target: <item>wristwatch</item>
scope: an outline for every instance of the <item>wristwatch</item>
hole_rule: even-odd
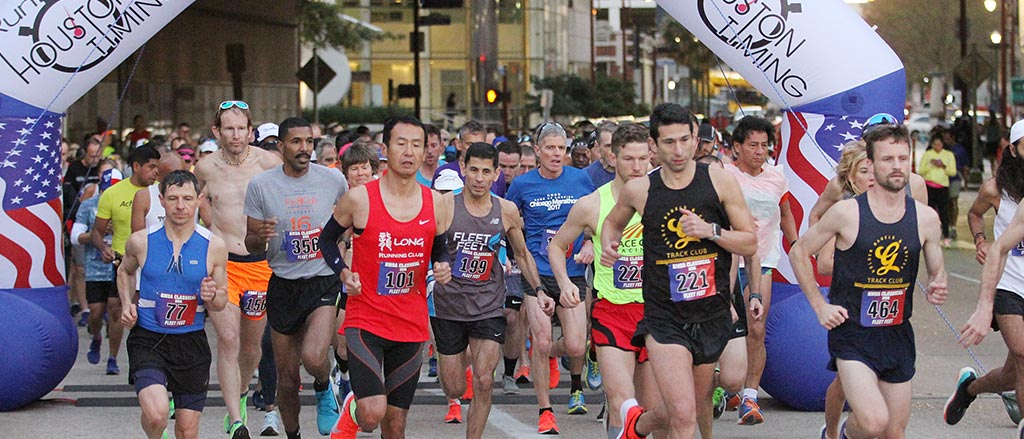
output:
[[[711,223],[712,229],[712,234],[708,239],[713,242],[714,242],[721,238],[721,228],[718,224],[714,223]]]

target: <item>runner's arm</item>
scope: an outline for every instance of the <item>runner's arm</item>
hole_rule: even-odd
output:
[[[1024,239],[1024,201],[1021,202],[1013,219],[999,238],[992,243],[989,252],[990,256],[986,260],[982,270],[979,298],[975,311],[961,331],[961,343],[964,347],[979,344],[990,329],[996,286],[1004,270],[1009,251]]]
[[[791,195],[787,193],[780,204],[780,211],[781,219],[780,226],[783,233],[783,237],[786,243],[791,246],[798,238],[798,227],[791,209]]]
[[[136,283],[136,272],[144,260],[147,249],[147,238],[144,230],[132,234],[126,243],[126,253],[117,269],[116,279],[118,295],[122,305],[122,314],[120,318],[123,325],[127,328],[133,327],[137,319],[137,305],[133,299]],[[139,260],[142,254],[142,261]]]
[[[639,206],[650,187],[649,178],[645,176],[631,180],[622,187],[615,205],[606,217],[602,226],[601,242],[598,244],[602,246],[602,254],[600,263],[608,267],[612,267],[614,263],[619,257],[618,248],[621,242],[623,230],[628,224],[634,213],[643,211]]]
[[[150,208],[150,203],[149,190],[147,189],[137,191],[134,196],[131,211],[131,230],[133,233],[146,228],[146,222],[145,218]]]
[[[758,246],[753,217],[750,213],[738,183],[735,178],[725,170],[716,168],[709,168],[713,183],[723,205],[732,229],[722,229],[720,238],[715,243],[725,250],[740,256],[748,256],[756,253]],[[692,235],[702,239],[712,236],[710,224],[705,233]]]
[[[947,296],[947,276],[944,268],[940,226],[938,215],[934,210],[925,205],[915,203],[918,214],[918,223],[922,236],[922,248],[924,255],[924,260],[929,277],[929,283],[925,292],[927,301],[936,305],[941,305],[945,303]]]
[[[808,219],[809,226],[812,226],[817,223],[826,212],[836,203],[841,200],[842,190],[837,178],[833,177],[826,185],[823,191],[815,203],[810,212]]]
[[[999,201],[998,191],[994,178],[985,182],[980,189],[977,197],[968,212],[968,224],[976,249],[976,259],[980,264],[984,264],[991,244],[987,240],[985,233],[984,216],[990,209],[997,208]]]
[[[507,228],[506,232],[506,236],[514,254],[523,276],[525,278],[532,289],[542,286],[535,261],[526,245],[525,237],[523,233],[523,220],[514,204],[505,200],[501,200],[503,216],[503,221]]]
[[[593,235],[593,229],[591,225],[596,219],[597,212],[594,212],[596,192],[582,198],[571,208],[566,220],[552,238],[547,248],[549,264],[551,266],[552,272],[562,291],[571,291],[577,288],[572,283],[567,272],[567,262],[565,255],[570,247],[576,239],[582,233],[589,237]],[[567,294],[562,297],[578,297],[578,295]]]
[[[847,227],[851,224],[856,224],[856,219],[849,212],[854,205],[852,201],[847,200],[836,204],[824,214],[819,222],[808,229],[791,249],[789,255],[791,264],[801,289],[815,311],[820,323],[829,329],[839,325],[848,317],[847,311],[840,307],[833,306],[826,302],[819,289],[814,274],[810,256],[819,251],[827,243],[841,235],[842,227]]]
[[[212,277],[216,285],[216,292],[213,301],[204,301],[206,306],[209,310],[216,311],[223,310],[227,303],[228,299],[227,288],[226,265],[228,253],[225,242],[219,237],[215,235],[211,235],[210,246],[208,250],[208,259],[210,262],[210,267],[209,276]]]

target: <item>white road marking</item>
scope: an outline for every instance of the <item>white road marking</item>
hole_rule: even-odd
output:
[[[495,428],[503,433],[505,437],[516,438],[527,436],[531,436],[536,434],[536,427],[520,421],[500,408],[492,406],[488,419],[488,426]],[[443,390],[439,389],[418,389],[419,392],[440,396],[444,396]],[[468,417],[468,407],[464,407],[463,415]]]
[[[974,283],[980,285],[980,280],[953,272],[948,272],[948,275],[962,280]]]

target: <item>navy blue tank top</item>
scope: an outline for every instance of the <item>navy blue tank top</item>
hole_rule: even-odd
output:
[[[904,197],[905,213],[901,219],[890,224],[880,222],[872,213],[866,193],[854,197],[857,203],[860,218],[855,242],[848,250],[835,250],[834,272],[830,295],[831,303],[848,309],[849,321],[864,327],[896,326],[908,321],[912,315],[914,286],[918,270],[921,248],[915,202],[909,195]]]

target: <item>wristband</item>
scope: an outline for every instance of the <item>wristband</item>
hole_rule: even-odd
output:
[[[987,239],[987,238],[984,232],[978,232],[973,235],[974,241],[977,242],[979,238],[979,237],[983,239]]]
[[[749,299],[749,301],[756,299],[763,302],[762,299],[762,295],[759,293],[751,293]]]
[[[525,292],[526,294],[531,296],[536,297],[539,291],[544,291],[544,287],[540,285],[531,289],[527,289]]]

